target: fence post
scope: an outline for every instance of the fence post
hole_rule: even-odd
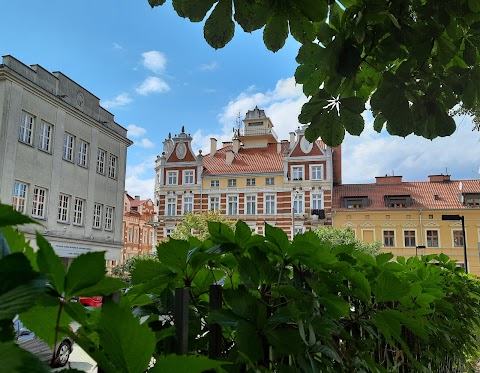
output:
[[[216,323],[209,323],[209,358],[214,359],[220,358],[222,350],[222,338],[221,327]],[[222,285],[210,285],[210,303],[209,301],[210,310],[214,310],[222,308]]]
[[[181,288],[175,288],[175,306],[174,315],[176,331],[176,355],[185,355],[188,351],[189,320],[189,287],[185,287]]]

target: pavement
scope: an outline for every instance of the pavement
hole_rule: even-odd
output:
[[[79,345],[75,344],[73,346],[73,350],[69,359],[69,363],[65,367],[52,370],[52,372],[60,372],[64,369],[69,368],[76,369],[80,371],[91,373],[97,373],[98,369],[97,368],[97,364]]]

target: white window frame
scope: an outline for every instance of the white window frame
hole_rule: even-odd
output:
[[[78,143],[77,164],[82,167],[87,167],[88,163],[89,143],[81,139],[78,142]]]
[[[228,187],[236,187],[237,185],[237,179],[228,179],[227,184]]]
[[[63,159],[67,161],[72,162],[74,161],[74,152],[75,138],[72,134],[65,132],[64,136],[63,149]]]
[[[460,232],[463,240],[466,238],[464,237],[463,236],[463,232],[461,228],[456,228],[458,229],[453,229],[451,230],[452,244],[452,248],[456,248],[455,249],[459,248],[463,248],[464,246],[463,242],[462,241],[461,245],[455,245],[455,232]]]
[[[402,231],[402,235],[403,247],[408,248],[410,248],[418,246],[417,237],[418,236],[417,233],[416,229],[403,229]],[[413,246],[407,246],[405,243],[406,236],[405,235],[406,232],[410,232],[413,231],[414,233],[415,245]]]
[[[23,143],[33,146],[34,129],[35,123],[35,117],[32,115],[28,113],[22,111],[19,130],[19,135],[18,140]]]
[[[97,151],[97,157],[96,172],[102,175],[105,175],[105,171],[106,167],[105,166],[107,153],[105,150],[98,148]]]
[[[74,206],[73,213],[73,225],[82,226],[84,225],[84,218],[85,206],[86,202],[85,199],[84,199],[76,197],[75,196],[73,208]]]
[[[113,231],[114,213],[114,207],[110,206],[106,206],[105,209],[105,213],[104,230],[109,231]]]
[[[324,174],[324,168],[323,164],[313,164],[309,166],[310,170],[309,169],[310,180],[321,181],[319,180],[324,180],[323,176]],[[318,172],[320,175],[320,177],[318,177]],[[319,171],[317,170],[315,169],[319,169]]]
[[[246,185],[249,186],[255,186],[256,184],[256,179],[254,178],[247,178],[246,181]]]
[[[427,248],[439,248],[441,247],[440,238],[440,230],[438,229],[425,229],[425,244]],[[436,231],[437,233],[437,239],[438,243],[437,246],[432,246],[428,244],[428,239],[427,232],[429,231]]]
[[[265,184],[268,185],[275,185],[275,178],[273,177],[266,177],[265,180]]]
[[[175,171],[167,171],[166,174],[166,185],[178,185],[178,170],[173,170]]]
[[[297,234],[301,234],[305,233],[305,226],[302,225],[298,226],[294,225],[292,228],[294,229],[293,234],[293,236],[296,236]]]
[[[244,214],[247,215],[256,215],[258,212],[257,200],[258,200],[256,193],[255,195],[245,195],[245,203]]]
[[[192,212],[193,212],[194,204],[194,195],[192,194],[184,194],[182,197],[182,214],[184,214],[189,211]]]
[[[191,185],[195,184],[195,170],[183,170],[182,173],[182,184],[187,185]]]
[[[218,179],[214,179],[216,180],[210,180],[210,187],[213,188],[218,188],[220,184]]]
[[[166,200],[165,207],[166,205],[165,214],[167,216],[176,216],[177,214],[177,196],[173,195],[168,195],[167,197],[166,195]]]
[[[12,207],[17,211],[22,213],[26,213],[28,193],[28,184],[17,180],[15,180],[13,189],[12,194]]]
[[[311,210],[319,210],[324,209],[324,196],[322,192],[312,192],[310,196],[310,205]]]
[[[382,229],[382,247],[391,248],[393,248],[397,247],[396,241],[397,237],[396,230],[392,228],[388,229]],[[393,245],[385,245],[385,232],[393,232]]]
[[[175,228],[173,227],[165,227],[164,230],[164,238],[169,237],[172,235],[175,230]]]
[[[112,154],[109,154],[108,171],[108,177],[112,179],[116,179],[117,177],[118,157]]]
[[[216,195],[214,196],[209,196],[209,210],[212,211],[216,211],[220,210],[220,196]]]
[[[66,194],[60,193],[59,196],[57,214],[57,221],[63,223],[69,223],[70,208],[70,204],[71,196]]]
[[[264,194],[264,214],[267,215],[274,215],[276,214],[277,206],[277,198],[276,194]],[[267,201],[267,197],[274,197],[272,199],[268,198],[268,200]],[[273,206],[273,211],[271,211],[272,209],[272,204]]]
[[[39,128],[38,139],[38,149],[39,149],[48,153],[52,153],[52,147],[53,129],[53,125],[50,124],[44,121],[41,121]]]
[[[239,196],[237,195],[228,195],[227,198],[227,215],[232,216],[237,216],[239,213]]]
[[[101,229],[102,227],[103,206],[103,204],[98,203],[94,203],[93,216],[92,228],[95,229]]]
[[[32,213],[32,217],[44,219],[46,215],[47,199],[47,189],[41,187],[35,186],[33,189]]]
[[[303,165],[292,165],[291,168],[291,180],[305,180],[305,166]]]
[[[304,214],[305,212],[305,202],[304,193],[300,193],[292,192],[292,205],[293,213],[296,214]]]

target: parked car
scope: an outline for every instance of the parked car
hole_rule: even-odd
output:
[[[54,367],[62,367],[67,364],[73,348],[73,342],[67,337],[63,337],[56,345],[54,350],[55,352],[55,358],[53,364],[51,364],[53,351],[51,347],[22,324],[22,322],[16,317],[13,322],[15,333],[15,338],[16,342],[19,346],[37,356],[43,362]]]
[[[78,301],[85,306],[97,307],[101,307],[102,305],[103,300],[102,296],[94,296],[90,297],[80,297],[79,296]]]

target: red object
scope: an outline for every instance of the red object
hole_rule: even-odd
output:
[[[95,296],[91,297],[79,297],[79,302],[85,306],[97,307],[101,307],[102,305],[102,296]]]

